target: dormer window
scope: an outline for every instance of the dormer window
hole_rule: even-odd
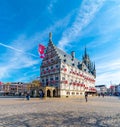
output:
[[[51,47],[51,46],[49,46],[48,48],[50,51]]]
[[[66,62],[66,59],[64,59],[64,62]]]
[[[66,55],[63,56],[66,57]]]

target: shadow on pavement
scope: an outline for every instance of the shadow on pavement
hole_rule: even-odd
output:
[[[0,126],[7,127],[120,127],[120,114],[114,115],[116,116],[109,117],[104,116],[104,117],[99,115],[96,113],[89,113],[89,114],[84,112],[76,115],[75,114],[74,112],[58,113],[49,112],[47,113],[37,113],[27,114],[15,115],[2,118],[0,118]]]

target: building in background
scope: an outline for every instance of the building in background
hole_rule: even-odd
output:
[[[95,86],[95,87],[97,91],[97,94],[100,95],[107,95],[107,89],[106,85],[99,85]]]
[[[34,80],[30,83],[26,83],[27,89],[27,90],[30,94],[31,97],[38,97],[39,96],[39,92],[41,89],[41,85],[40,80]]]
[[[91,61],[88,54],[87,53],[86,48],[83,56],[82,61],[76,59],[74,50],[70,53],[72,54],[68,54],[57,47],[53,44],[52,39],[52,35],[50,32],[49,37],[49,41],[45,54],[45,58],[43,58],[42,63],[40,67],[40,76],[42,85],[42,89],[41,89],[44,93],[46,97],[70,97],[84,95],[85,92],[92,94],[96,93],[95,84],[96,73],[95,64],[92,62]]]
[[[116,91],[116,95],[119,96],[120,96],[120,83],[118,86],[117,84]]]
[[[1,83],[0,88],[0,95],[2,95],[7,96],[5,95],[12,96],[10,95],[15,96],[21,96],[27,94],[25,93],[29,93],[31,97],[35,97],[39,96],[39,92],[41,84],[40,85],[40,80],[34,80],[30,83],[16,82]]]
[[[112,95],[120,96],[120,84],[116,85],[111,85],[109,89],[109,94]]]
[[[4,83],[0,85],[0,91],[1,95],[13,95],[11,96],[17,95],[21,96],[22,95],[27,91],[28,91],[27,87],[24,83],[20,82],[7,82],[9,83]]]

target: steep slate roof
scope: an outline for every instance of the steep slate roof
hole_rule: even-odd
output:
[[[57,53],[61,60],[61,62],[63,62],[71,66],[73,66],[73,62],[74,63],[74,67],[77,68],[79,67],[77,66],[81,64],[80,60],[79,60],[75,58],[73,59],[71,55],[66,53],[60,49],[55,46],[54,47]],[[66,62],[63,61],[66,60]]]
[[[57,53],[60,58],[61,62],[63,62],[78,69],[80,69],[83,63],[85,69],[86,69],[87,72],[88,70],[88,69],[84,63],[83,62],[79,62],[81,61],[75,58],[73,59],[72,55],[68,54],[54,45],[52,39],[52,33],[50,33],[49,36],[49,41],[48,45],[52,45],[54,49],[55,49]],[[64,61],[66,58],[66,62]],[[74,67],[73,65],[74,63]]]

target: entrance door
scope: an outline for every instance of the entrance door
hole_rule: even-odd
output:
[[[34,90],[33,93],[33,97],[36,97],[37,95],[37,90]]]
[[[56,97],[56,92],[57,91],[53,90],[53,97]]]
[[[47,90],[47,97],[51,97],[51,93],[50,90]]]
[[[44,97],[44,93],[42,89],[40,89],[39,92],[39,96],[40,98]]]

